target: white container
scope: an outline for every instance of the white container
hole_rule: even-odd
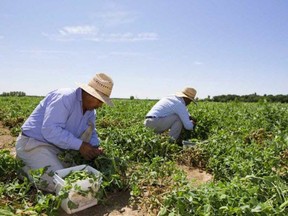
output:
[[[184,149],[191,148],[195,147],[196,146],[196,142],[192,142],[183,140],[182,142],[183,146]]]
[[[98,201],[94,196],[97,192],[99,189],[102,182],[102,177],[101,173],[97,170],[90,166],[84,165],[78,165],[80,166],[76,166],[64,169],[58,170],[54,173],[53,180],[55,184],[55,191],[57,196],[61,190],[65,185],[66,183],[64,179],[71,171],[87,170],[90,174],[91,173],[95,174],[99,181],[95,181],[95,180],[91,178],[83,180],[79,180],[74,183],[72,183],[72,188],[69,192],[68,194],[68,198],[62,200],[61,206],[63,210],[64,210],[69,214],[71,214],[85,209],[95,205],[99,202]],[[75,185],[80,186],[81,190],[84,191],[89,191],[86,195],[82,195],[78,193],[73,189]],[[68,205],[69,201],[71,201],[77,205],[79,207],[70,209]]]

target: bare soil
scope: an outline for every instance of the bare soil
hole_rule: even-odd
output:
[[[213,180],[213,176],[205,171],[195,167],[190,167],[183,165],[178,165],[178,168],[182,170],[186,173],[187,179],[191,182],[193,186],[197,187],[201,185],[202,184],[209,182]]]
[[[3,127],[3,125],[1,121],[0,124],[0,149],[6,149],[10,150],[10,153],[14,156],[16,155],[15,148],[14,149],[15,145],[16,137],[13,137],[10,132],[9,129]]]
[[[77,216],[118,216],[145,216],[148,214],[141,210],[142,209],[138,209],[135,207],[129,206],[129,201],[130,195],[129,191],[123,191],[115,193],[114,193],[108,196],[107,201],[103,204],[98,204],[94,206],[84,210],[77,212],[73,214],[67,214],[64,210],[60,209],[59,210],[59,215],[62,216],[66,216],[70,215]]]
[[[105,203],[98,204],[92,207],[73,214],[68,214],[63,210],[59,208],[59,216],[66,216],[70,215],[77,216],[133,216],[145,216],[149,214],[144,210],[138,209],[129,205],[129,201],[130,195],[129,191],[120,191],[122,192],[117,192],[109,195]],[[213,179],[212,175],[201,170],[197,168],[193,168],[183,165],[178,165],[178,168],[182,170],[186,173],[188,180],[196,187]],[[2,123],[0,121],[0,149],[8,149],[13,156],[16,156],[15,147],[16,137],[13,137],[10,132],[7,128],[3,127]]]

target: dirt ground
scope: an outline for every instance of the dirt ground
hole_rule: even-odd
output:
[[[11,154],[14,156],[16,155],[15,148],[14,149],[16,138],[16,137],[11,136],[9,129],[3,127],[2,122],[0,122],[0,149],[9,149]]]
[[[71,215],[78,216],[134,216],[145,216],[149,214],[143,210],[139,209],[135,209],[129,205],[129,200],[130,196],[129,191],[124,191],[122,192],[118,192],[113,194],[109,196],[105,205],[101,204],[102,205],[97,205],[79,212],[73,214]],[[212,175],[209,174],[197,168],[190,168],[183,165],[179,165],[178,168],[184,171],[187,175],[187,179],[196,187],[204,183],[212,180]],[[66,216],[70,215],[60,208],[59,213],[60,216]]]
[[[70,215],[77,216],[118,216],[144,216],[148,215],[144,211],[135,209],[133,207],[129,206],[129,201],[130,195],[129,191],[121,191],[123,192],[118,192],[113,194],[108,197],[106,203],[104,204],[98,204],[94,206],[84,210],[77,212],[73,214],[67,214],[64,210],[60,209],[59,210],[59,215],[62,216],[66,216]]]
[[[76,213],[72,214],[68,214],[63,210],[59,208],[59,216],[66,216],[70,215],[77,216],[144,216],[148,213],[140,209],[136,209],[130,206],[129,205],[129,200],[130,196],[129,191],[122,191],[109,195],[105,204],[98,204],[94,206]],[[186,172],[187,176],[187,179],[191,181],[194,186],[196,187],[204,183],[212,180],[212,176],[204,171],[202,171],[197,168],[191,168],[183,165],[179,165],[178,168]],[[15,148],[16,137],[11,136],[10,132],[6,127],[5,129],[0,121],[0,149],[9,149],[11,153],[14,157],[16,155]]]
[[[200,185],[213,180],[213,176],[210,174],[198,168],[190,167],[183,165],[178,165],[178,168],[184,171],[186,174],[188,180],[191,181],[192,185],[196,187]]]

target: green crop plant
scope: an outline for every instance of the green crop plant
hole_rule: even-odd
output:
[[[158,135],[144,127],[143,123],[145,115],[157,101],[151,100],[130,100],[120,99],[114,101],[115,107],[104,106],[97,111],[96,127],[105,154],[92,161],[85,161],[77,151],[62,154],[59,157],[75,165],[86,164],[95,168],[103,174],[103,181],[100,192],[104,201],[109,193],[113,193],[119,190],[129,190],[131,194],[131,202],[142,207],[152,215],[279,215],[288,215],[287,187],[288,181],[288,104],[272,103],[263,101],[258,103],[230,102],[226,103],[200,102],[195,106],[188,106],[191,115],[197,119],[197,126],[192,133],[183,132],[183,137],[197,143],[195,148],[183,150],[182,146],[176,143],[170,143],[167,134]],[[15,214],[20,212],[27,215],[29,211],[39,214],[52,214],[59,207],[57,197],[37,191],[30,182],[17,179],[18,162],[6,152],[2,151],[0,161],[1,182],[0,187],[1,200],[0,205],[0,214],[5,211]],[[33,110],[40,99],[31,97],[11,98],[0,98],[0,120],[4,125],[12,123],[10,129],[16,137],[21,125]],[[190,167],[196,167],[208,172],[213,175],[213,181],[195,187],[186,177],[185,173],[177,168],[178,163]]]

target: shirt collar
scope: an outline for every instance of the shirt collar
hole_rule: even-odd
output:
[[[78,101],[82,101],[82,90],[80,87],[76,89],[76,97]]]
[[[174,95],[179,101],[180,99],[180,102],[184,104],[185,105],[186,105],[184,99],[181,97],[177,97],[179,96]]]

